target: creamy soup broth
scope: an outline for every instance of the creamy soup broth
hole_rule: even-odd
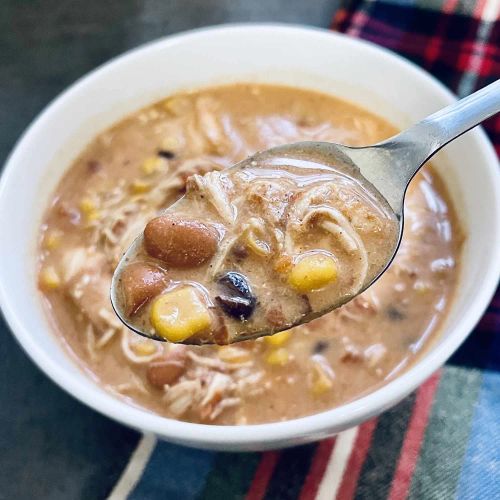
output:
[[[405,230],[401,247],[389,270],[362,295],[324,317],[267,338],[225,346],[181,346],[149,340],[127,330],[113,313],[109,298],[110,279],[122,253],[153,217],[185,193],[187,179],[192,175],[221,170],[258,151],[282,144],[306,140],[338,142],[358,146],[374,143],[394,134],[396,130],[382,119],[351,104],[321,93],[279,86],[236,84],[176,95],[144,109],[97,136],[71,166],[56,190],[40,231],[39,284],[47,314],[57,335],[90,376],[118,397],[162,415],[189,421],[222,424],[243,424],[285,420],[333,408],[375,389],[406,369],[437,336],[451,300],[457,279],[461,233],[443,183],[430,166],[422,170],[412,182],[406,199]],[[265,314],[271,310],[267,301],[260,306]]]

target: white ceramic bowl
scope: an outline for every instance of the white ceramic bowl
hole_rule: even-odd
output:
[[[79,81],[60,96],[39,116],[22,137],[9,158],[0,185],[0,306],[16,338],[35,363],[54,381],[85,404],[122,423],[174,442],[198,447],[229,450],[257,450],[298,444],[331,435],[363,421],[389,408],[417,387],[453,353],[479,320],[494,292],[500,272],[500,182],[496,155],[482,130],[477,129],[448,146],[437,163],[468,235],[463,254],[460,286],[441,338],[423,358],[408,371],[381,389],[339,408],[292,421],[252,426],[206,426],[167,419],[128,405],[101,389],[73,363],[52,333],[42,310],[36,285],[34,252],[41,216],[59,180],[74,158],[96,134],[135,110],[175,91],[234,81],[274,82],[321,90],[355,102],[403,127],[452,102],[453,96],[431,76],[396,55],[367,43],[322,30],[276,25],[238,25],[205,29],[165,38],[132,51],[106,64]]]

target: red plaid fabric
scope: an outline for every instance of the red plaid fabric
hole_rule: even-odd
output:
[[[442,2],[434,0],[398,1],[374,1],[350,0],[338,11],[332,23],[332,28],[352,36],[363,38],[392,50],[411,60],[432,74],[460,96],[464,96],[500,78],[500,3],[495,0],[484,0],[464,2],[457,0],[446,0]],[[496,116],[485,123],[485,127],[496,148],[497,153],[500,154],[500,117]]]

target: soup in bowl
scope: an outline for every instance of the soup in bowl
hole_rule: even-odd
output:
[[[242,425],[288,420],[339,406],[398,377],[436,339],[452,299],[459,271],[462,234],[453,205],[439,176],[429,167],[414,178],[406,198],[406,228],[397,257],[381,278],[367,291],[339,309],[309,323],[264,338],[227,346],[182,346],[142,338],[122,324],[113,313],[109,296],[111,278],[120,257],[147,221],[174,202],[210,171],[216,184],[182,201],[206,221],[215,219],[222,209],[213,215],[202,201],[224,198],[225,192],[217,189],[217,183],[237,182],[221,178],[219,172],[259,150],[308,139],[344,143],[355,146],[376,143],[394,134],[392,127],[379,117],[334,97],[291,87],[256,84],[235,84],[173,95],[134,114],[97,136],[67,171],[53,195],[40,230],[39,283],[47,313],[59,337],[97,381],[114,394],[164,416],[201,423]],[[151,306],[152,323],[160,323],[158,309],[177,306],[169,331],[178,332],[196,327],[211,330],[253,322],[281,327],[296,310],[312,310],[336,292],[330,286],[316,291],[303,286],[313,280],[313,270],[299,271],[320,259],[317,281],[330,278],[330,260],[348,288],[357,281],[361,258],[354,237],[362,234],[362,247],[372,260],[390,244],[393,225],[352,194],[353,187],[332,179],[318,183],[310,172],[311,185],[288,207],[286,195],[296,195],[271,178],[256,177],[246,186],[235,186],[233,195],[247,198],[247,214],[238,214],[246,225],[220,242],[220,252],[197,262],[196,272],[184,268],[185,256],[198,257],[217,241],[216,231],[192,222],[185,242],[170,235],[167,260],[140,254],[122,274],[134,300],[131,308],[138,316],[147,306],[147,289],[167,289]],[[302,245],[303,259],[295,263],[281,254],[273,260],[272,248],[291,233],[277,234],[280,226],[293,225],[298,210],[312,211],[327,226],[308,230],[294,245]],[[223,301],[217,290],[206,290],[200,283],[206,275],[215,275],[229,297],[239,296],[240,302]],[[169,217],[167,231],[186,231],[186,220]],[[345,263],[335,264],[330,249],[350,248]],[[347,222],[344,230],[323,215],[329,210]],[[256,268],[262,272],[250,285],[244,276]],[[337,199],[353,200],[340,211],[332,206]],[[285,275],[302,287],[299,292],[286,285]],[[224,307],[207,306],[211,296]],[[267,228],[270,217],[276,223],[274,232]],[[147,224],[144,242],[152,240]],[[205,237],[197,249],[198,232]],[[250,307],[253,314],[240,318]],[[165,215],[152,220],[164,223]],[[225,331],[218,333],[224,344]]]
[[[120,256],[145,223],[183,194],[193,175],[222,170],[258,150],[299,140],[324,140],[364,146],[388,137],[407,124],[450,102],[450,97],[434,80],[396,57],[363,43],[315,30],[268,26],[220,28],[166,39],[122,57],[81,81],[51,106],[25,136],[9,161],[0,192],[0,207],[11,206],[12,217],[1,216],[1,229],[27,252],[16,259],[9,244],[2,250],[7,256],[0,274],[1,303],[12,329],[28,352],[57,382],[86,403],[127,424],[184,444],[225,449],[256,449],[294,444],[338,432],[387,408],[409,393],[450,355],[478,319],[492,293],[499,274],[490,235],[498,242],[498,179],[493,152],[479,130],[452,145],[412,181],[407,197],[405,231],[401,248],[390,269],[362,295],[327,316],[268,338],[226,346],[176,346],[144,339],[127,330],[114,315],[109,300],[110,278]],[[257,209],[254,225],[231,248],[231,269],[221,269],[222,276],[260,266],[271,237],[261,226]],[[271,275],[252,288],[260,315],[279,323],[283,312],[272,307],[272,296],[265,294],[266,279],[278,279]],[[37,168],[29,180],[21,173],[23,161],[37,149]],[[255,194],[255,206],[272,196],[272,185],[264,185]],[[20,204],[13,192],[22,179],[28,203]],[[168,75],[155,73],[159,60],[178,70]],[[201,45],[213,55],[215,65],[202,64]],[[185,285],[180,290],[195,304],[198,291]],[[279,47],[299,47],[292,62]],[[303,47],[321,50],[316,59],[307,58]],[[354,228],[362,227],[352,212],[344,214]],[[147,284],[161,270],[153,267],[142,281]],[[235,68],[236,47],[248,47]],[[327,59],[343,71],[325,70]],[[267,36],[275,40],[272,51],[263,43]],[[489,232],[489,247],[483,247],[485,226]],[[412,99],[404,85],[411,80],[413,86]],[[465,168],[474,159],[476,175]],[[389,83],[382,89],[379,84],[382,73]],[[315,298],[304,293],[304,307]],[[129,83],[123,90],[120,83],[127,76]],[[281,263],[272,263],[278,276]]]

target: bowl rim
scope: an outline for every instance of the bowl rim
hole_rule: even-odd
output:
[[[378,389],[344,405],[315,414],[286,421],[260,424],[227,426],[191,423],[163,417],[119,399],[97,386],[85,385],[67,374],[34,340],[20,318],[15,302],[10,300],[7,285],[0,280],[0,308],[12,333],[23,349],[38,367],[55,383],[82,403],[116,421],[147,433],[153,433],[170,441],[205,448],[230,447],[234,449],[258,447],[259,443],[265,443],[267,447],[287,441],[307,440],[309,436],[330,435],[335,428],[348,428],[388,408],[415,389],[445,362],[466,338],[482,316],[495,292],[500,276],[500,259],[490,263],[490,272],[464,319],[453,329],[453,334],[446,338],[426,354],[424,363],[420,361],[396,378]],[[278,36],[280,32],[292,32],[302,36],[324,38],[330,43],[334,40],[344,45],[361,46],[366,53],[389,59],[392,63],[404,68],[433,89],[445,101],[451,103],[456,98],[445,86],[415,64],[384,48],[363,40],[349,37],[326,29],[279,23],[234,23],[200,28],[164,37],[142,45],[113,58],[80,78],[48,104],[19,138],[7,159],[0,180],[0,205],[16,168],[18,155],[33,134],[49,120],[53,111],[76,91],[102,73],[111,71],[125,59],[135,57],[160,47],[171,47],[186,40],[199,39],[217,32],[255,31],[256,36],[259,31],[272,30]],[[500,174],[497,168],[497,156],[484,131],[480,127],[470,132],[484,154],[484,162],[493,178],[497,214],[500,213]],[[500,231],[500,220],[493,232],[499,239]]]

